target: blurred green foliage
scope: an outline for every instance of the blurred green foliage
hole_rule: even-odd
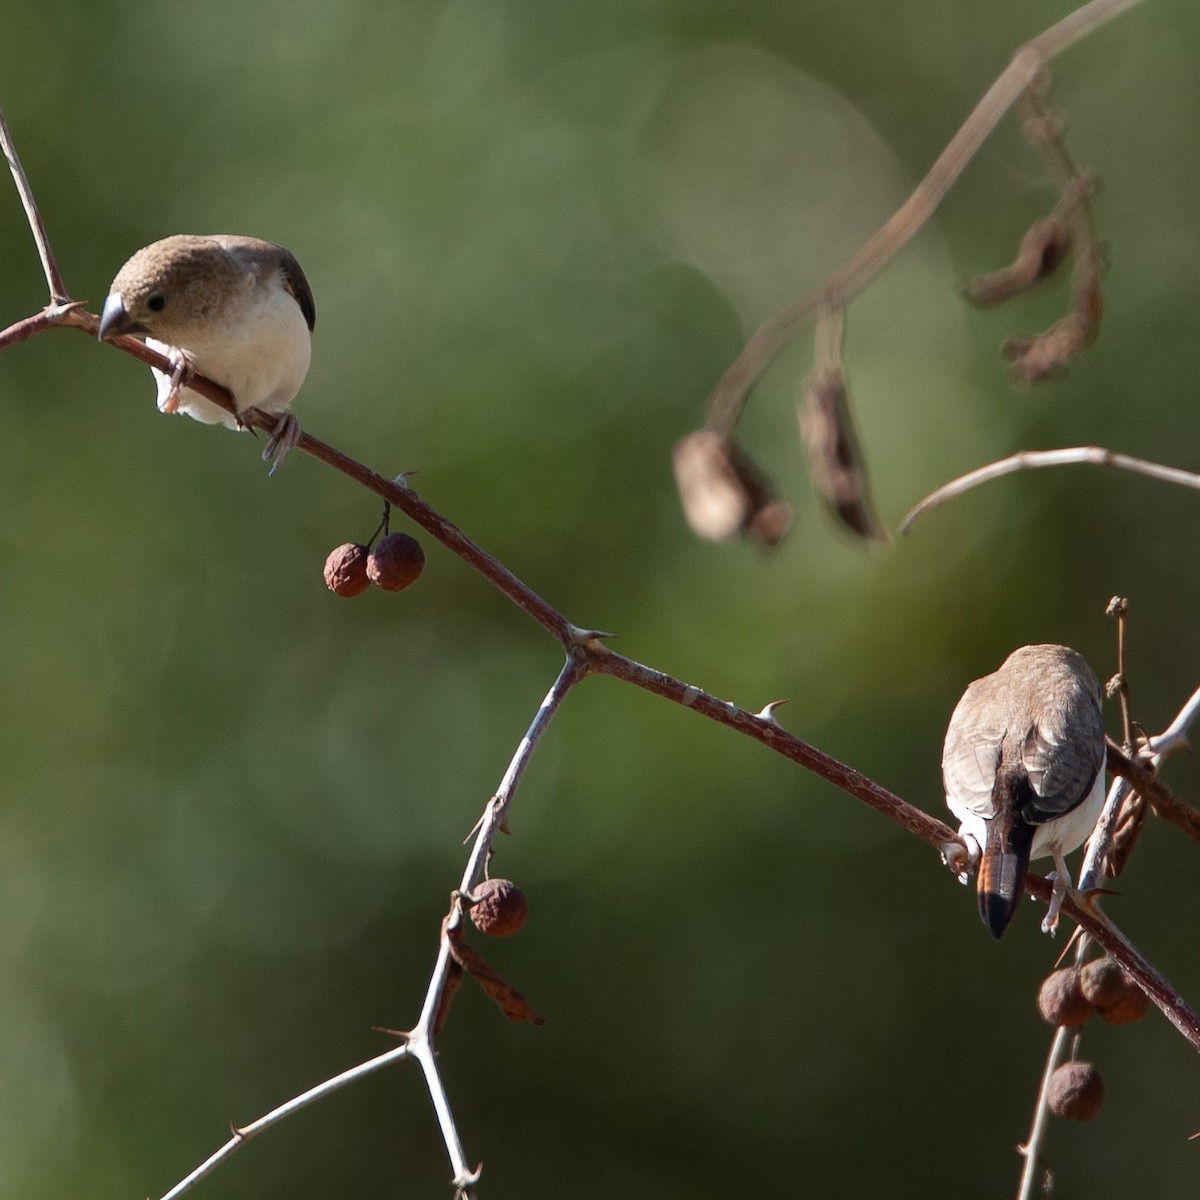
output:
[[[1135,713],[1159,729],[1200,680],[1196,496],[1133,477],[1081,470],[1018,476],[961,499],[885,553],[866,553],[834,532],[809,494],[793,412],[809,349],[789,350],[756,391],[743,433],[798,508],[794,533],[776,554],[698,544],[685,530],[669,476],[670,444],[701,421],[706,393],[756,323],[820,279],[888,217],[1016,47],[1068,5],[681,0],[166,3],[0,0],[0,93],[72,292],[96,304],[131,251],[170,232],[264,235],[295,250],[318,297],[314,367],[295,407],[306,427],[386,473],[417,469],[416,488],[577,622],[619,632],[619,649],[753,708],[787,695],[786,726],[940,815],[940,737],[960,690],[1023,641],[1066,640],[1112,672],[1111,594],[1130,596]],[[375,527],[376,502],[302,456],[269,482],[251,439],[157,414],[147,370],[76,336],[56,333],[0,357],[0,1193],[25,1199],[159,1195],[244,1121],[386,1044],[370,1027],[412,1023],[468,832],[559,665],[550,639],[435,545],[419,587],[342,602],[320,584],[326,551]],[[531,923],[490,955],[549,1018],[543,1029],[511,1028],[478,992],[463,990],[440,1046],[468,1155],[486,1162],[486,1196],[1011,1195],[1048,1037],[1033,995],[1060,948],[1040,936],[1032,904],[998,946],[928,848],[761,748],[631,689],[596,680],[573,694],[534,760],[493,867],[528,889]],[[1013,119],[1004,123],[929,228],[850,310],[846,364],[885,522],[949,477],[1018,449],[1094,443],[1197,470],[1200,15],[1177,0],[1144,5],[1074,49],[1053,71],[1073,153],[1106,181],[1096,214],[1110,253],[1103,334],[1071,375],[1026,394],[1009,389],[994,349],[1008,332],[1045,327],[1065,303],[1062,284],[996,314],[966,310],[957,279],[1008,260],[1024,228],[1054,202]],[[447,1195],[449,1171],[417,1070],[400,1067],[305,1112],[246,1148],[195,1193],[209,1197]],[[1185,1197],[1195,1194],[1193,1052],[1156,1016],[1134,1028],[1087,1030],[1084,1047],[1108,1079],[1109,1103],[1093,1124],[1052,1130],[1048,1153],[1064,1195]],[[1192,934],[1196,848],[1153,826],[1108,910],[1187,995],[1200,997]],[[13,193],[0,208],[0,324],[37,310],[44,287]],[[1169,778],[1195,794],[1196,767],[1179,761]]]

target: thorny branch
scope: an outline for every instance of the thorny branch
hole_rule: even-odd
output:
[[[409,1056],[411,1052],[407,1044],[402,1044],[383,1054],[371,1059],[327,1080],[300,1094],[248,1125],[240,1127],[231,1127],[232,1136],[223,1146],[164,1194],[161,1200],[175,1200],[209,1174],[244,1143],[307,1105],[400,1059]]]
[[[1162,819],[1169,822],[1194,839],[1200,841],[1200,810],[1189,804],[1181,798],[1141,759],[1128,757],[1115,743],[1109,741],[1107,766],[1110,772],[1120,777],[1146,798],[1153,812]]]
[[[302,1093],[249,1125],[234,1129],[232,1139],[163,1197],[173,1200],[226,1159],[238,1146],[307,1104],[402,1058],[416,1058],[421,1064],[455,1174],[454,1185],[462,1197],[472,1193],[479,1171],[468,1166],[437,1067],[433,1038],[450,968],[449,934],[462,924],[461,893],[467,893],[485,866],[496,833],[502,829],[512,793],[552,715],[569,690],[589,674],[606,674],[659,695],[755,740],[818,775],[938,849],[957,836],[948,826],[899,798],[859,772],[781,729],[769,707],[757,715],[608,649],[595,631],[581,630],[401,482],[389,479],[306,433],[297,446],[394,505],[474,569],[555,637],[567,652],[567,661],[517,750],[497,792],[486,805],[460,885],[443,928],[438,955],[418,1021],[400,1045]],[[861,250],[819,289],[764,324],[723,378],[714,394],[711,426],[729,429],[748,390],[780,348],[824,306],[839,306],[874,277],[922,226],[1001,116],[1044,67],[1046,61],[1139,0],[1094,0],[1023,47],[964,124],[909,200]],[[0,332],[0,351],[53,328],[68,327],[95,337],[99,319],[68,296],[8,128],[0,112],[0,139],[36,241],[51,297],[47,308]],[[1095,906],[1073,894],[1063,908],[1128,970],[1194,1047],[1200,1050],[1200,1017]],[[1087,448],[1068,461],[1095,461],[1086,455],[1101,454],[1105,462],[1162,478],[1188,475]],[[122,337],[112,344],[147,364],[169,371],[171,363],[135,339]],[[186,385],[232,412],[232,396],[210,380],[193,374]],[[1043,900],[1050,898],[1050,883],[1030,876],[1028,889]],[[254,415],[253,424],[266,430],[267,422]]]
[[[1110,788],[1102,813],[1090,838],[1080,874],[1079,891],[1086,894],[1099,886],[1118,834],[1121,816],[1133,789],[1146,798],[1156,814],[1176,824],[1193,837],[1200,837],[1200,813],[1173,795],[1154,773],[1166,754],[1187,746],[1186,733],[1200,713],[1200,688],[1189,699],[1163,734],[1148,740],[1141,755],[1132,760],[1111,739],[1107,739],[1107,768],[1116,778]],[[1024,1160],[1017,1200],[1033,1200],[1049,1112],[1049,1092],[1052,1076],[1066,1055],[1068,1044],[1078,1032],[1061,1026],[1053,1037],[1037,1098],[1030,1137],[1021,1149]],[[1118,655],[1120,675],[1124,675],[1127,604],[1115,596],[1108,609],[1119,613]],[[1089,936],[1079,936],[1074,955],[1075,966],[1082,966],[1090,946]],[[1130,727],[1127,692],[1121,715],[1126,728]]]
[[[552,717],[570,689],[583,678],[586,668],[584,658],[576,651],[567,660],[524,735],[494,796],[489,800],[475,830],[472,850],[442,928],[438,955],[416,1025],[402,1036],[401,1045],[316,1085],[244,1127],[235,1127],[231,1139],[160,1198],[174,1200],[210,1173],[244,1143],[302,1107],[403,1058],[414,1057],[421,1065],[454,1173],[456,1193],[466,1196],[479,1178],[479,1168],[469,1168],[438,1068],[434,1044],[452,963],[450,938],[463,922],[462,893],[468,893],[482,873],[497,833],[502,830],[511,795]]]

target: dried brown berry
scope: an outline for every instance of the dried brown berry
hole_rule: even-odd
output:
[[[1056,1026],[1074,1028],[1084,1024],[1093,1011],[1093,1005],[1082,992],[1079,970],[1072,968],[1064,968],[1053,972],[1044,980],[1038,994],[1038,1008],[1044,1019]]]
[[[1056,1069],[1051,1077],[1048,1095],[1048,1104],[1051,1111],[1057,1115],[1068,1119],[1082,1121],[1091,1119],[1099,1112],[1104,1100],[1104,1086],[1102,1076],[1091,1063],[1075,1061],[1062,1064]]]
[[[404,533],[391,533],[382,538],[370,553],[366,565],[366,572],[371,582],[385,590],[400,591],[411,585],[421,574],[425,561],[424,551],[416,539]]]
[[[1081,971],[1081,985],[1083,993],[1094,1006],[1101,1011],[1112,1006],[1122,999],[1130,986],[1136,987],[1128,977],[1118,963],[1107,956],[1088,963]]]
[[[527,915],[527,900],[521,889],[510,880],[498,878],[484,880],[474,891],[475,902],[470,909],[471,920],[482,933],[495,937],[505,937],[515,935],[524,925]]]
[[[1110,1024],[1125,1024],[1141,1019],[1148,1011],[1149,999],[1128,973],[1112,959],[1105,957],[1092,962],[1083,968],[1081,982],[1084,993],[1089,996],[1102,1018]]]
[[[1131,981],[1131,985],[1121,998],[1111,1005],[1099,1011],[1101,1018],[1108,1023],[1118,1025],[1129,1023],[1139,1020],[1145,1016],[1149,1007],[1149,999],[1145,993]]]
[[[331,551],[324,565],[324,577],[327,587],[337,595],[345,597],[353,597],[362,593],[369,585],[367,570],[368,551],[365,546],[355,543],[345,543]]]

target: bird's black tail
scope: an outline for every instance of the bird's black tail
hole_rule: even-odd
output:
[[[1027,776],[1022,771],[1014,774],[998,772],[992,796],[995,814],[987,823],[986,844],[983,848],[977,879],[978,902],[981,918],[996,939],[1000,938],[1011,921],[1023,893],[1035,828],[1020,816],[1032,794]]]

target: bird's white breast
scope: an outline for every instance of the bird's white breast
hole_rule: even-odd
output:
[[[237,302],[228,306],[222,320],[188,337],[187,344],[180,347],[197,371],[230,390],[239,412],[254,407],[273,414],[287,409],[302,385],[310,365],[311,343],[309,328],[297,303],[277,275],[265,284],[248,287]],[[221,423],[235,429],[238,423],[230,413],[186,387],[179,394],[178,410],[204,423]],[[169,380],[162,372],[155,370],[160,410],[169,396]],[[146,344],[165,353],[168,348],[153,338],[146,338]]]

